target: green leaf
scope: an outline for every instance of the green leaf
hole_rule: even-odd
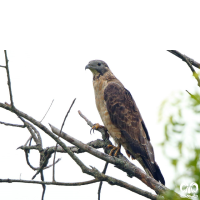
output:
[[[165,138],[168,142],[169,139],[168,130],[168,124],[166,124],[165,127],[165,131],[164,132],[165,134]]]
[[[182,117],[182,111],[179,107],[178,112],[179,117]]]
[[[183,132],[183,130],[178,130],[174,127],[172,130],[174,132],[179,134]]]
[[[180,155],[182,155],[182,146],[183,144],[181,140],[178,144],[178,147]]]
[[[172,159],[171,161],[172,165],[176,166],[175,167],[176,169],[178,161],[177,159]]]

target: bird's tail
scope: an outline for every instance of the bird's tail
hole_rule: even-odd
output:
[[[149,159],[145,159],[145,157],[143,160],[151,174],[154,178],[155,180],[160,181],[164,186],[165,184],[165,180],[157,163],[156,162],[152,163],[151,163]]]

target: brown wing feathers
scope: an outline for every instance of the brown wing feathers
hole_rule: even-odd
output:
[[[107,109],[110,116],[112,122],[116,127],[120,129],[122,135],[126,140],[132,151],[136,155],[132,155],[129,150],[128,152],[134,157],[138,154],[143,160],[146,166],[149,170],[154,178],[164,184],[165,182],[161,172],[156,162],[155,163],[153,148],[150,142],[150,138],[146,127],[144,123],[137,107],[129,91],[125,89],[121,83],[116,82],[110,82],[104,91],[104,99],[106,102]]]

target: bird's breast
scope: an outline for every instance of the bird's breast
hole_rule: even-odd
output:
[[[95,95],[95,99],[97,108],[101,118],[103,122],[105,127],[107,128],[109,133],[113,138],[115,141],[115,142],[119,143],[118,141],[121,137],[121,133],[119,129],[111,122],[110,116],[107,109],[106,103],[104,99],[104,91],[108,84],[108,82],[102,78],[97,79],[99,80],[94,80],[93,83]]]

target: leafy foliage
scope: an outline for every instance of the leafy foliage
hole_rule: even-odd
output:
[[[159,116],[160,121],[164,122],[164,140],[160,144],[165,156],[167,157],[174,168],[176,175],[174,178],[173,185],[175,190],[180,193],[180,185],[185,182],[189,184],[192,182],[198,183],[199,188],[200,186],[200,93],[196,92],[193,94],[179,92],[171,95],[168,99],[164,100],[160,107]],[[197,194],[200,198],[200,188],[199,189]]]

